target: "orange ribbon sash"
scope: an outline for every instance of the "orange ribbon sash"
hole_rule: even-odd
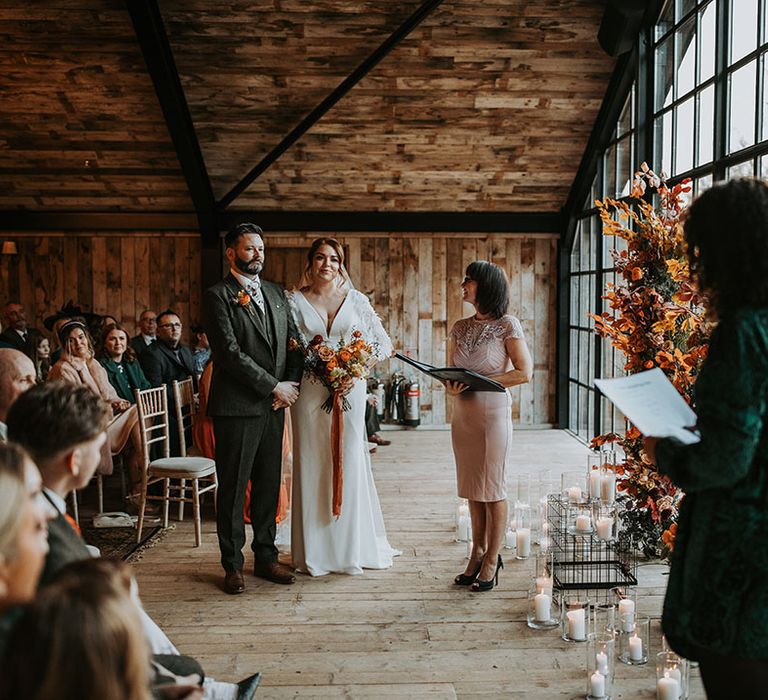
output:
[[[343,402],[344,398],[342,392],[333,392],[333,399],[331,421],[331,445],[333,469],[333,490],[332,511],[333,515],[336,519],[340,518],[342,499],[343,477],[342,452],[343,428]]]

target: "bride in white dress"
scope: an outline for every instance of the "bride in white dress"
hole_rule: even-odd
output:
[[[291,507],[291,545],[293,565],[297,571],[315,576],[331,573],[362,574],[364,568],[383,569],[392,566],[394,556],[401,554],[390,546],[386,536],[382,513],[372,474],[365,427],[366,380],[354,379],[346,396],[351,408],[343,413],[342,452],[343,471],[341,512],[338,520],[332,515],[333,475],[331,440],[331,415],[321,407],[329,395],[328,389],[318,380],[305,374],[301,382],[299,398],[291,407],[293,430],[293,481]],[[343,265],[343,249],[335,239],[324,238],[314,241],[308,254],[308,263],[300,290],[286,293],[304,346],[318,334],[334,349],[342,336],[348,342],[355,330],[361,331],[363,339],[374,344],[376,362],[385,359],[392,353],[392,343],[366,296],[352,288]]]

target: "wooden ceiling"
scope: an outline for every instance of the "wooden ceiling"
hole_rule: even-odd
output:
[[[231,209],[302,211],[557,212],[563,207],[608,84],[614,62],[598,46],[597,33],[606,0],[446,0],[334,107],[233,202]],[[193,205],[125,4],[117,0],[58,0],[41,4],[0,4],[0,113],[0,209],[92,211],[190,211]],[[268,2],[209,0],[160,0],[159,6],[214,193],[219,200],[421,4],[388,0],[272,0]]]

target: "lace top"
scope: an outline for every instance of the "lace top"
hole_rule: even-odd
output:
[[[300,291],[290,291],[285,294],[299,333],[298,341],[306,346],[312,337],[319,335],[334,344],[342,337],[349,341],[353,331],[358,330],[363,334],[363,339],[373,344],[376,362],[387,359],[392,352],[393,345],[382,324],[381,320],[365,295],[357,290],[352,289],[348,293],[332,322],[329,334],[319,314]]]
[[[506,351],[505,340],[512,338],[524,338],[523,330],[520,322],[515,316],[505,315],[499,319],[491,320],[477,320],[471,317],[457,321],[451,330],[450,337],[455,342],[454,364],[485,375],[498,374],[509,370],[511,363]]]

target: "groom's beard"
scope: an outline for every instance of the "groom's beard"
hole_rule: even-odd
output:
[[[239,256],[235,255],[234,262],[237,270],[247,275],[254,276],[260,274],[263,268],[263,261],[257,260],[253,260],[249,262],[243,261]]]

